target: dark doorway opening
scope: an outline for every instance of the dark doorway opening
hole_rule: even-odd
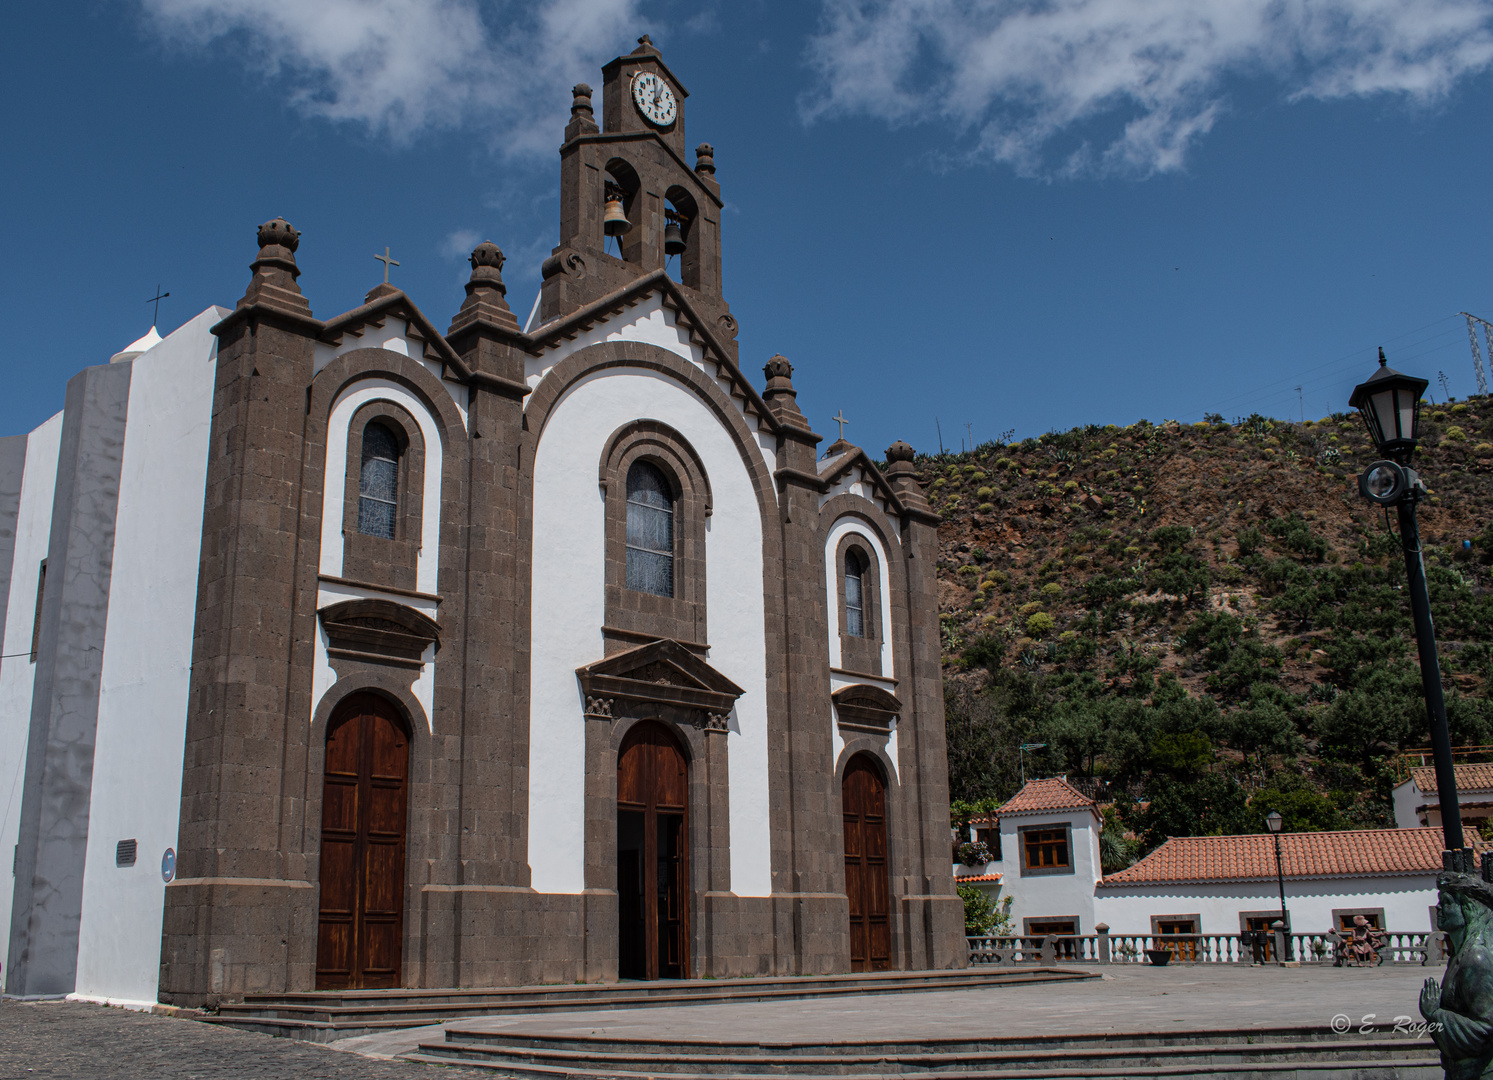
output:
[[[677,741],[661,723],[647,721],[636,724],[623,740],[618,762],[617,882],[619,901],[619,977],[634,979],[688,978],[689,894],[687,827],[687,764]]]
[[[394,705],[374,694],[357,694],[340,705],[328,727],[322,796],[317,989],[393,988],[401,984],[401,972],[409,746],[408,730]]]
[[[890,971],[889,893],[885,799],[885,785],[878,767],[864,755],[855,755],[847,765],[842,783],[846,887],[850,912],[851,971]]]

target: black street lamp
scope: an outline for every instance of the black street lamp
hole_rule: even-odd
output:
[[[1279,835],[1283,822],[1282,815],[1276,810],[1272,809],[1266,817],[1266,823],[1273,836],[1281,910],[1281,919],[1284,929],[1284,946],[1282,960],[1291,960],[1291,926],[1284,893],[1282,859]]]
[[[1470,860],[1471,852],[1462,854],[1464,843],[1436,645],[1417,524],[1416,507],[1426,489],[1409,463],[1418,442],[1421,397],[1429,381],[1405,375],[1388,368],[1383,348],[1379,350],[1380,370],[1353,390],[1349,404],[1360,411],[1376,447],[1385,459],[1373,462],[1359,477],[1360,493],[1375,504],[1396,509],[1409,582],[1410,599],[1428,715],[1445,848],[1459,859]]]

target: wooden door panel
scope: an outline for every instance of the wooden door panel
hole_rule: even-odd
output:
[[[851,971],[890,969],[890,897],[887,864],[887,832],[885,816],[885,788],[878,771],[865,759],[858,756],[848,763],[842,782],[842,811],[844,822],[845,877],[849,913]]]
[[[323,788],[317,978],[318,990],[397,987],[402,969],[403,902],[409,741],[389,703],[371,694],[348,698],[329,726]]]
[[[619,973],[622,977],[652,979],[689,977],[689,884],[687,835],[688,770],[685,757],[671,734],[661,724],[646,721],[636,724],[625,738],[618,757],[618,819]]]

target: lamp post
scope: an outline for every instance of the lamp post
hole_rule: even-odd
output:
[[[1279,835],[1283,822],[1282,815],[1276,810],[1272,809],[1266,817],[1266,823],[1273,836],[1281,910],[1281,918],[1284,928],[1284,945],[1282,961],[1290,960],[1290,921],[1286,905],[1283,881],[1283,869]]]
[[[1374,461],[1359,477],[1359,492],[1374,504],[1396,509],[1406,565],[1413,618],[1428,716],[1445,849],[1470,862],[1470,852],[1463,853],[1464,842],[1438,658],[1419,538],[1416,507],[1426,490],[1417,473],[1408,466],[1418,441],[1421,396],[1429,385],[1428,380],[1407,376],[1389,368],[1382,346],[1379,351],[1380,369],[1353,390],[1349,406],[1358,409],[1383,460]]]

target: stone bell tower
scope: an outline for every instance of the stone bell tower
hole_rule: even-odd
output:
[[[687,164],[684,103],[688,93],[646,34],[632,53],[615,59],[603,67],[603,123],[597,124],[589,85],[577,84],[561,155],[561,241],[543,267],[542,322],[565,315],[655,272],[665,271],[714,317],[730,321],[721,293],[720,232],[721,189],[715,179],[714,149],[706,143],[696,147],[694,167]],[[612,202],[610,232],[605,221]]]

